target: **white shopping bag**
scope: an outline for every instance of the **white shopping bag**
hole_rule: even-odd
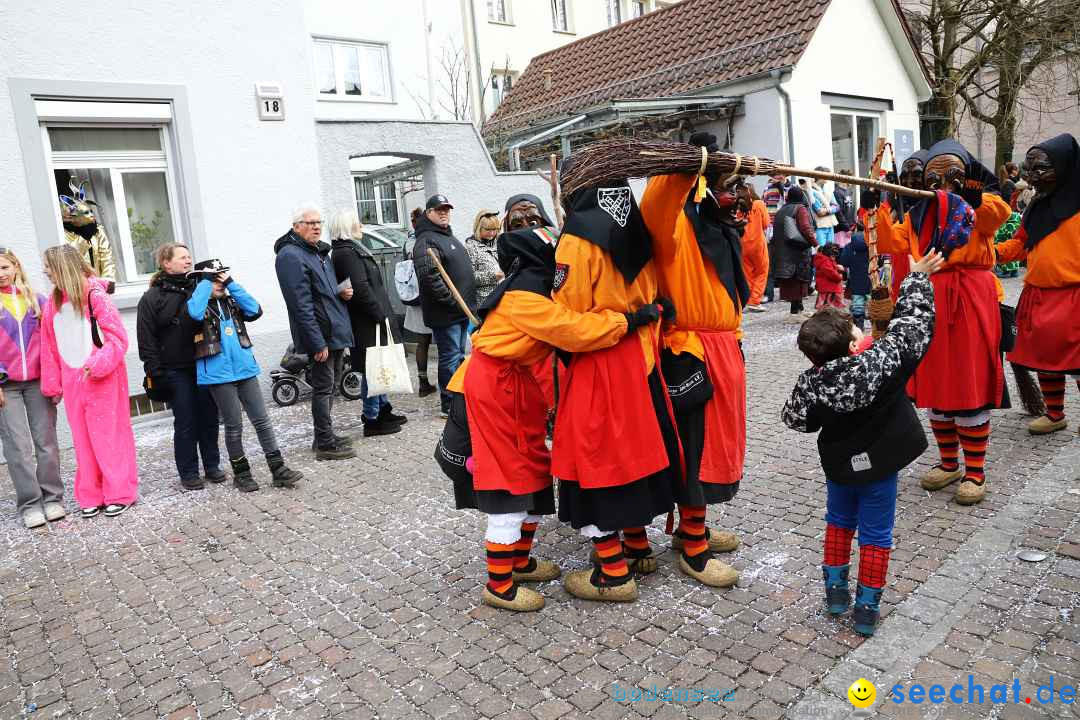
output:
[[[388,320],[376,332],[376,345],[366,349],[365,364],[365,373],[368,386],[368,396],[394,393],[404,393],[411,394],[413,390],[403,344],[394,344]],[[380,339],[381,332],[385,327],[385,340]]]

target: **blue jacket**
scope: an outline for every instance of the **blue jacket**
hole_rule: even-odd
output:
[[[220,335],[221,352],[195,361],[198,385],[214,385],[239,381],[258,376],[260,371],[252,350],[241,346],[235,322],[227,303],[211,299],[212,283],[208,278],[199,282],[187,303],[188,314],[197,322],[202,322],[208,311],[217,313],[220,318]],[[245,315],[249,317],[257,317],[260,312],[260,307],[257,301],[234,280],[227,285],[228,292]]]
[[[847,286],[852,295],[869,295],[871,290],[871,283],[869,277],[869,264],[868,249],[864,240],[863,232],[857,232],[852,235],[851,240],[843,249],[838,261],[849,270],[849,278]]]
[[[292,339],[297,353],[312,355],[324,349],[340,350],[354,345],[350,319],[344,302],[339,298],[335,270],[329,258],[330,246],[321,242],[314,246],[290,231],[277,240],[274,248],[276,255],[275,267],[280,287],[287,306]]]

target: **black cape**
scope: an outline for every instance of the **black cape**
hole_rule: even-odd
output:
[[[741,230],[733,224],[726,223],[720,218],[719,207],[711,193],[706,196],[700,204],[693,201],[693,189],[685,202],[684,211],[692,224],[702,255],[712,262],[718,277],[732,300],[736,303],[739,310],[745,306],[749,298],[750,293],[743,269],[742,259]]]
[[[506,292],[516,290],[527,291],[550,297],[553,287],[555,271],[555,248],[545,240],[544,231],[538,228],[528,228],[500,234],[496,242],[498,260],[505,277],[478,307],[477,314],[482,323],[488,313],[495,309]]]
[[[633,194],[627,182],[623,180],[602,185],[583,188],[573,193],[567,200],[567,214],[562,231],[582,238],[606,251],[627,283],[632,283],[644,267],[652,258],[652,242]]]
[[[1061,223],[1080,212],[1080,148],[1074,136],[1065,133],[1033,146],[1046,152],[1054,166],[1057,178],[1057,186],[1051,194],[1034,198],[1026,210],[1022,221],[1027,237],[1026,246],[1029,251],[1046,236],[1053,233]]]

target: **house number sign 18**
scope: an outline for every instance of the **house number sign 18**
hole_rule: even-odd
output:
[[[258,115],[259,119],[265,121],[279,121],[284,120],[284,101],[283,94],[280,84],[274,83],[261,82],[255,84]]]

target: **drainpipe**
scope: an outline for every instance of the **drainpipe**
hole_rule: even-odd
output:
[[[477,25],[474,0],[461,0],[464,13],[463,21],[468,23],[467,42],[471,36],[470,49],[475,68],[474,72],[476,79],[474,87],[469,89],[471,94],[475,88],[473,114],[477,127],[481,127],[486,118],[486,109],[484,105],[485,79],[483,75],[479,50],[479,41],[477,31]]]
[[[783,74],[781,70],[775,69],[771,71],[771,75],[774,81],[774,86],[784,102],[788,151],[787,164],[794,165],[794,138],[791,105],[791,100],[789,95],[783,87],[782,80]]]

